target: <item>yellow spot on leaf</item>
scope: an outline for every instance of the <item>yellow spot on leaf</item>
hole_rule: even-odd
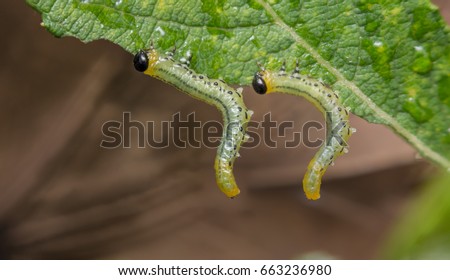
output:
[[[391,10],[391,15],[394,16],[399,15],[402,10],[402,8],[401,7],[397,7]]]
[[[414,97],[412,98],[416,97],[417,93],[417,89],[415,88],[408,88],[407,91],[407,93],[409,97]]]

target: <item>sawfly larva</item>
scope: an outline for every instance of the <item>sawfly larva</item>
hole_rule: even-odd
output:
[[[228,197],[235,197],[240,191],[236,184],[233,173],[233,167],[235,159],[239,156],[239,150],[246,138],[246,131],[247,125],[253,112],[247,109],[243,101],[242,92],[242,88],[236,90],[227,85],[224,81],[216,79],[209,79],[206,75],[198,74],[189,68],[190,57],[181,59],[179,63],[173,59],[173,52],[169,52],[165,55],[161,55],[152,47],[148,50],[142,50],[137,53],[134,58],[134,65],[136,70],[148,75],[154,77],[174,86],[190,96],[215,106],[222,114],[224,127],[221,142],[218,149],[215,161],[216,180],[219,187]]]
[[[313,200],[320,198],[320,187],[322,177],[329,165],[333,165],[337,157],[348,152],[347,143],[349,137],[357,130],[349,126],[349,109],[343,107],[338,95],[330,87],[319,81],[303,75],[299,74],[298,62],[294,71],[291,75],[286,73],[284,64],[279,72],[277,73],[266,70],[262,67],[260,71],[255,74],[252,84],[255,91],[259,94],[264,94],[274,92],[280,92],[303,97],[315,105],[324,114],[326,122],[326,140],[310,162],[306,173],[303,180],[303,188],[307,198]]]

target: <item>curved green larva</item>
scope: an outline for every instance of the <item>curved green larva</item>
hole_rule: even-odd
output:
[[[240,191],[235,182],[234,176],[232,171],[234,162],[241,146],[245,140],[245,136],[247,125],[253,112],[247,109],[243,101],[242,90],[235,90],[222,81],[214,79],[210,79],[204,75],[196,73],[188,67],[189,60],[184,59],[177,63],[172,57],[172,53],[163,56],[153,49],[138,52],[135,57],[134,62],[135,68],[139,71],[168,83],[176,87],[187,94],[195,98],[215,106],[222,113],[224,126],[222,138],[215,161],[216,179],[219,188],[229,197],[235,197]]]
[[[329,165],[333,165],[335,160],[338,156],[348,152],[347,141],[356,130],[349,126],[349,110],[343,107],[337,94],[330,88],[321,82],[306,76],[299,74],[298,66],[292,75],[285,74],[284,65],[280,72],[276,73],[263,69],[255,74],[253,81],[253,86],[255,91],[260,94],[275,92],[280,92],[303,97],[313,103],[317,108],[323,112],[326,120],[326,140],[310,162],[306,173],[303,180],[303,187],[307,198],[314,200],[320,198],[320,187],[322,177]]]

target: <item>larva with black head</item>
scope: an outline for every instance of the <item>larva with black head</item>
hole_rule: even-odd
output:
[[[297,96],[302,96],[315,105],[319,110],[323,112],[326,122],[326,140],[310,162],[306,173],[303,180],[303,187],[306,197],[313,200],[320,198],[320,189],[322,177],[329,166],[334,164],[334,162],[338,156],[348,152],[347,143],[349,137],[357,130],[349,126],[349,110],[343,107],[338,95],[328,86],[319,81],[303,75],[299,74],[298,62],[294,71],[291,75],[286,74],[284,64],[278,73],[265,70],[262,66],[260,71],[255,74],[252,84],[255,91],[259,94],[265,94],[275,92],[285,93]]]
[[[173,52],[170,52],[165,55],[160,55],[153,47],[148,50],[142,50],[137,53],[134,58],[134,65],[136,70],[142,72],[147,75],[154,77],[174,86],[190,96],[205,102],[216,107],[222,113],[223,121],[223,130],[222,139],[218,149],[215,161],[216,180],[220,190],[229,197],[235,197],[240,191],[235,181],[233,173],[233,167],[235,159],[239,156],[239,150],[246,138],[245,136],[247,125],[253,112],[247,109],[243,101],[242,94],[242,89],[235,90],[220,80],[214,79],[210,79],[204,75],[195,73],[189,66],[190,57],[184,58],[177,62],[173,59]]]

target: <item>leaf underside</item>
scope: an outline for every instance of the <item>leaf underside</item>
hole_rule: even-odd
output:
[[[293,69],[295,60],[299,60],[302,73],[320,79],[334,87],[341,95],[345,105],[351,107],[353,113],[371,122],[386,124],[408,141],[425,157],[448,169],[450,165],[450,41],[449,31],[436,8],[426,0],[311,0],[307,1],[223,0],[210,1],[184,0],[169,1],[159,0],[27,0],[28,4],[41,13],[44,26],[56,36],[73,36],[85,42],[101,39],[105,39],[119,45],[132,54],[149,47],[151,40],[159,50],[164,51],[177,46],[178,59],[189,51],[193,55],[192,68],[213,78],[220,77],[231,84],[249,85],[259,62],[269,69],[279,69],[283,61],[288,62],[287,69]]]

